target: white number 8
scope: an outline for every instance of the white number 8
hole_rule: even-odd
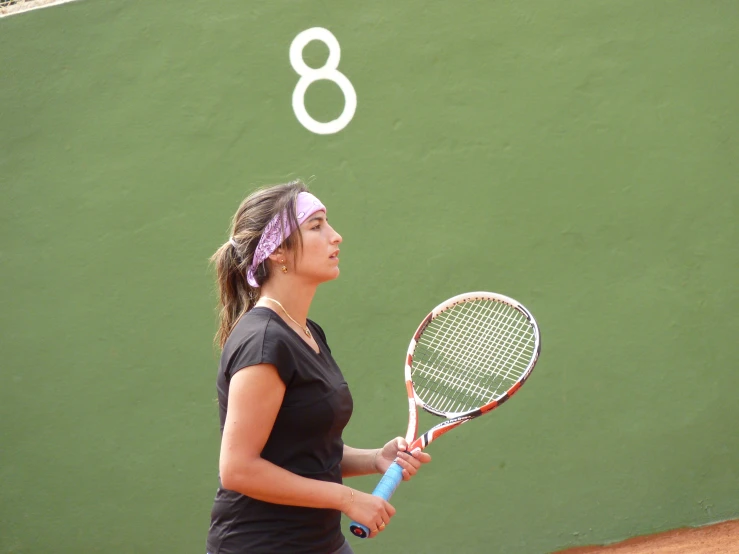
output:
[[[290,63],[300,78],[294,90],[292,98],[292,106],[297,119],[308,130],[317,134],[332,134],[341,131],[352,119],[356,111],[357,101],[356,93],[349,79],[337,69],[340,61],[340,49],[339,42],[331,32],[324,28],[316,27],[304,31],[297,35],[290,47]],[[345,103],[343,113],[336,119],[326,123],[318,122],[307,113],[305,106],[305,94],[309,86],[317,80],[327,80],[336,83],[344,95]],[[303,57],[303,51],[306,45],[315,39],[322,42],[329,48],[329,56],[324,66],[314,70],[305,64]]]

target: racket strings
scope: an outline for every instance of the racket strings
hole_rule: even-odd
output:
[[[485,316],[490,315],[467,303],[460,312],[450,314],[451,324],[447,328],[447,333],[440,343],[443,352],[447,353],[447,359],[452,352],[456,355],[456,362],[452,364],[457,371],[455,372],[458,377],[456,385],[466,388],[468,393],[474,392],[477,397],[474,403],[480,405],[494,393],[489,390],[480,367],[481,358],[485,356],[484,347],[491,339],[495,329],[490,326],[485,326]],[[459,411],[463,406],[452,404],[456,400],[461,400],[457,397],[448,397],[442,411]],[[460,327],[461,322],[467,320],[469,333],[452,335],[450,330]],[[466,374],[460,371],[465,366],[470,369]],[[438,400],[439,391],[437,391],[436,400]]]
[[[475,365],[470,367],[474,373],[482,374],[491,367],[497,367],[501,370],[498,374],[499,380],[495,389],[494,394],[498,393],[500,387],[504,385],[508,387],[520,378],[526,370],[530,358],[526,356],[526,347],[530,342],[526,334],[531,328],[527,318],[517,310],[505,304],[498,304],[500,309],[493,311],[491,321],[490,332],[480,339],[481,345],[473,345],[480,348],[478,357],[468,360]],[[489,367],[485,367],[480,363],[482,359],[488,361]],[[527,352],[533,354],[533,345]],[[487,402],[493,399],[489,396]]]
[[[467,393],[475,391],[477,398],[468,398],[467,405],[462,405],[458,394],[447,398],[447,402],[443,406],[443,411],[461,411],[485,404],[491,400],[497,391],[501,383],[496,383],[495,390],[490,390],[490,383],[486,383],[485,360],[490,358],[492,354],[492,346],[497,342],[503,346],[504,342],[500,332],[503,322],[503,318],[510,320],[510,316],[499,310],[493,313],[489,306],[478,304],[477,306],[469,305],[451,316],[453,327],[459,329],[466,320],[468,332],[456,335],[457,339],[447,345],[446,351],[454,351],[457,355],[458,363],[455,368],[458,375],[465,375],[463,370],[467,369],[467,379],[460,379],[467,384]],[[486,325],[490,320],[494,325]],[[457,378],[457,386],[461,384]],[[487,307],[487,309],[474,309]],[[437,401],[439,395],[437,390]]]
[[[530,329],[528,319],[515,309],[504,304],[500,304],[498,310],[493,311],[488,333],[480,338],[473,346],[478,348],[478,356],[470,358],[466,362],[474,364],[470,369],[482,376],[492,368],[498,368],[499,372],[495,376],[499,378],[493,392],[497,394],[501,386],[509,386],[513,384],[505,381],[512,379],[513,383],[522,376],[528,365],[526,346],[531,343],[526,334]],[[533,345],[527,352],[533,354]],[[484,365],[486,359],[488,366]],[[493,400],[489,397],[487,401]]]
[[[427,399],[427,404],[436,406],[439,410],[447,412],[467,411],[491,401],[502,385],[511,386],[515,380],[510,383],[499,382],[491,384],[485,381],[486,374],[483,359],[491,357],[490,349],[484,347],[491,340],[491,332],[488,328],[486,333],[477,332],[474,340],[465,342],[457,341],[441,351],[446,359],[441,360],[439,356],[421,369],[421,373],[426,373],[430,383],[435,382],[434,386],[428,387],[435,393],[430,397],[422,393]],[[510,358],[510,345],[513,341],[502,341],[499,336],[497,339],[501,346],[500,356]],[[457,361],[453,361],[449,355],[450,347],[457,350]],[[510,378],[511,367],[503,375]],[[479,317],[470,320],[479,325]],[[465,367],[473,369],[465,373]],[[509,347],[507,352],[505,346],[507,342]],[[523,372],[516,374],[517,378]]]
[[[492,358],[491,364],[507,369],[502,376],[503,381],[512,377],[516,382],[521,377],[527,368],[531,355],[533,355],[534,345],[529,336],[530,326],[527,317],[514,317],[514,315],[521,316],[520,312],[511,307],[506,306],[508,313],[500,312],[502,316],[506,318],[504,322],[507,326],[508,334],[498,333],[497,342],[500,346],[497,351],[493,351],[492,344],[489,352]],[[513,370],[520,370],[516,374]]]
[[[446,413],[456,413],[468,411],[487,404],[506,391],[521,378],[527,370],[534,356],[535,334],[527,317],[518,310],[504,303],[486,299],[461,303],[440,314],[431,322],[418,340],[413,357],[412,378],[417,393],[427,406]]]
[[[462,345],[462,340],[466,337],[453,333],[458,314],[449,312],[432,321],[420,338],[414,354],[414,374],[425,378],[426,388],[433,392],[433,396],[427,397],[426,404],[444,411],[448,408],[447,404],[452,400],[451,396],[445,393],[450,390],[464,388],[470,393],[475,393],[479,395],[485,395],[490,392],[466,377],[463,373],[448,371],[455,361],[451,355],[452,349],[459,349]],[[464,305],[461,311],[470,312],[469,307]],[[467,314],[470,322],[474,324],[475,320]],[[424,347],[419,352],[419,346]]]

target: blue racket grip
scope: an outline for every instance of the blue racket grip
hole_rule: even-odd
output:
[[[403,470],[397,462],[393,462],[384,475],[374,490],[372,494],[381,498],[387,501],[390,499],[397,488],[403,477],[402,472]],[[352,534],[360,538],[367,538],[370,533],[369,528],[355,521],[350,524],[350,530]]]

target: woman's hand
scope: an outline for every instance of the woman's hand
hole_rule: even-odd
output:
[[[393,462],[396,460],[402,469],[403,480],[407,481],[414,475],[422,465],[431,461],[431,456],[418,449],[409,454],[407,451],[408,445],[403,437],[397,437],[387,443],[383,448],[378,450],[375,456],[375,468],[379,474],[384,474]]]
[[[385,529],[391,518],[396,512],[395,508],[386,501],[379,497],[357,491],[353,489],[349,489],[351,496],[345,504],[345,508],[342,511],[351,519],[366,526],[370,531],[369,538],[372,538]]]

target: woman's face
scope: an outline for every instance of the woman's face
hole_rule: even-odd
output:
[[[295,274],[317,284],[338,278],[339,273],[339,245],[342,241],[342,238],[329,224],[324,211],[317,211],[300,225],[303,247],[297,258]]]

